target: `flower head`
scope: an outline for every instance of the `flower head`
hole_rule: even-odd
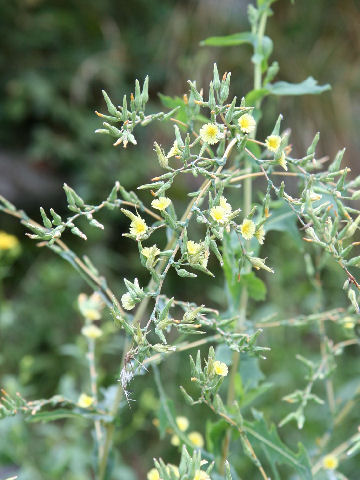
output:
[[[281,155],[278,161],[279,165],[286,171],[288,170],[287,163],[285,155],[285,154],[284,150],[281,154]]]
[[[281,143],[281,137],[277,135],[271,135],[267,137],[265,141],[266,147],[271,151],[276,153],[279,148]]]
[[[189,427],[189,421],[186,417],[182,416],[178,416],[177,418],[176,416],[176,423],[180,431],[185,432]]]
[[[175,139],[174,143],[169,152],[167,155],[167,158],[171,158],[171,157],[180,155],[181,153],[180,149],[179,149],[177,141]]]
[[[265,236],[265,231],[263,226],[261,226],[256,230],[255,234],[255,238],[256,237],[260,245],[261,243],[261,246],[264,242]]]
[[[155,245],[151,246],[153,247],[144,247],[141,252],[146,258],[148,258],[152,256],[154,257],[160,254],[160,249]]]
[[[91,324],[85,326],[81,329],[81,333],[86,337],[92,339],[96,339],[100,337],[103,333],[101,329],[96,326],[96,325]]]
[[[156,468],[152,468],[147,474],[147,480],[160,480],[160,476]]]
[[[218,206],[211,208],[210,213],[211,216],[217,223],[224,224],[226,223],[228,219],[228,215],[227,212],[222,206],[218,205]]]
[[[78,406],[82,408],[89,408],[94,402],[94,398],[84,393],[82,393],[79,397],[77,403]]]
[[[19,245],[19,243],[18,239],[14,236],[7,233],[3,231],[0,231],[0,250],[11,250],[15,248]]]
[[[330,454],[328,455],[326,455],[322,460],[323,468],[329,470],[336,470],[338,466],[338,460],[334,455]]]
[[[211,145],[218,143],[220,134],[219,128],[215,124],[209,123],[204,125],[203,125],[201,129],[200,130],[200,136],[203,141],[204,142]]]
[[[81,293],[78,297],[78,303],[79,309],[82,315],[87,319],[91,321],[98,320],[101,318],[101,311],[104,307],[104,303],[99,293],[95,292],[89,297],[84,293]]]
[[[196,470],[195,475],[193,479],[194,480],[210,480],[210,478],[208,474],[205,471],[201,470]]]
[[[256,227],[253,221],[249,219],[245,219],[242,224],[240,228],[242,236],[245,238],[243,239],[249,240],[254,236]]]
[[[215,374],[221,376],[225,377],[228,373],[228,369],[227,365],[223,362],[219,361],[214,361],[213,366]]]
[[[220,197],[219,205],[225,210],[228,215],[230,215],[232,211],[232,207],[231,206],[228,202],[226,198],[223,196]]]
[[[132,310],[135,307],[136,303],[131,296],[129,292],[126,293],[121,296],[121,303],[124,309],[128,310]]]
[[[189,433],[188,438],[192,444],[196,447],[201,448],[203,448],[204,444],[204,440],[202,435],[198,432],[196,431],[192,431],[194,432]]]
[[[159,197],[158,199],[154,199],[151,204],[153,208],[162,211],[164,210],[170,205],[171,201],[169,198],[165,197]]]
[[[172,445],[176,447],[180,445],[180,437],[179,439],[178,435],[174,434],[174,436],[173,434],[170,441],[171,445]]]
[[[189,255],[196,255],[201,249],[201,243],[197,243],[191,240],[187,242],[187,251]]]
[[[238,119],[238,123],[242,132],[248,134],[254,131],[256,126],[256,122],[253,116],[247,113],[243,115]]]
[[[136,236],[134,237],[139,238],[143,236],[146,232],[148,228],[145,221],[139,216],[136,216],[132,221],[130,225],[130,234]]]

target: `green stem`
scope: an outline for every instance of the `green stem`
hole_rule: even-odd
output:
[[[232,358],[232,363],[229,380],[227,395],[227,404],[229,407],[233,404],[235,397],[235,381],[240,361],[240,352],[234,352]],[[247,287],[244,285],[241,292],[240,304],[239,308],[240,312],[236,327],[236,332],[243,331],[246,319],[246,315],[248,300],[248,294]],[[243,188],[243,206],[244,218],[250,213],[252,202],[252,177],[249,176],[244,179]],[[223,445],[222,454],[222,460],[220,466],[220,474],[223,475],[225,471],[225,463],[227,459],[229,451],[231,435],[231,430],[229,429],[226,434]],[[257,29],[258,48],[262,48],[262,43],[265,31],[267,18],[267,13],[266,11],[261,15]],[[260,89],[262,85],[262,74],[261,63],[254,64],[254,90]],[[247,156],[245,160],[244,170],[251,172],[252,168],[251,159]],[[262,101],[258,100],[255,104],[255,108],[259,109]],[[251,136],[256,137],[256,129]]]

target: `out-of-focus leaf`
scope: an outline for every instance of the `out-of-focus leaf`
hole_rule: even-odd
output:
[[[255,276],[254,272],[247,274],[241,275],[240,280],[240,284],[246,286],[248,291],[249,296],[255,300],[260,301],[265,300],[267,290],[265,285],[263,281],[259,278]]]
[[[255,449],[262,449],[273,471],[274,479],[281,479],[277,470],[277,465],[287,465],[293,469],[297,474],[299,479],[304,480],[311,480],[313,477],[311,472],[311,468],[307,453],[302,444],[298,444],[298,452],[296,453],[287,447],[280,438],[276,429],[275,425],[268,426],[265,421],[261,412],[253,410],[254,422],[245,421],[244,426],[249,438]]]
[[[310,76],[305,80],[299,83],[289,83],[284,81],[280,81],[272,84],[267,84],[266,87],[270,94],[281,96],[290,95],[290,96],[297,95],[309,95],[320,94],[331,89],[331,86],[328,84],[322,85],[318,85],[317,80]]]
[[[254,44],[255,38],[257,37],[250,32],[240,32],[242,33],[237,33],[225,36],[218,36],[210,37],[200,42],[200,46],[214,46],[218,47],[229,46],[235,46],[247,43],[248,44]]]
[[[272,230],[277,231],[286,232],[291,236],[295,243],[297,247],[301,250],[303,249],[303,245],[302,238],[299,231],[297,227],[297,218],[294,212],[286,205],[283,202],[279,203],[281,206],[277,208],[271,210],[271,216],[264,225],[265,231],[268,232]]]
[[[206,444],[207,450],[211,453],[216,457],[220,457],[222,450],[223,446],[223,442],[226,433],[228,429],[228,423],[222,419],[216,422],[212,422],[208,420],[206,423]]]

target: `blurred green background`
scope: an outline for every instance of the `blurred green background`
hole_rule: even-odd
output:
[[[124,94],[132,91],[135,78],[150,76],[150,110],[162,109],[157,93],[182,96],[187,91],[186,82],[190,78],[206,88],[212,75],[212,63],[217,62],[220,72],[232,71],[232,93],[240,98],[252,88],[252,67],[249,47],[199,48],[199,42],[208,36],[230,34],[247,29],[246,0],[101,0],[1,0],[0,8],[0,193],[38,220],[40,205],[65,214],[64,181],[72,186],[90,203],[102,201],[118,178],[127,188],[134,188],[160,172],[151,147],[156,136],[158,143],[170,145],[171,128],[158,124],[138,132],[138,147],[129,146],[127,150],[113,147],[108,137],[93,134],[100,123],[93,110],[105,111],[101,90],[105,89],[117,105]],[[332,90],[320,96],[269,98],[264,103],[265,113],[259,131],[260,137],[268,134],[279,112],[284,114],[284,126],[292,129],[292,141],[295,154],[304,152],[317,131],[322,132],[317,154],[334,156],[338,149],[347,146],[345,158],[354,175],[360,173],[357,154],[360,150],[360,3],[356,0],[297,0],[293,6],[288,0],[278,0],[267,32],[276,45],[271,59],[280,61],[280,73],[276,79],[297,82],[312,74],[321,84],[330,82]],[[79,336],[82,321],[76,305],[77,294],[88,289],[72,269],[45,249],[40,249],[24,236],[24,230],[13,219],[0,215],[0,229],[16,235],[21,243],[21,252],[14,258],[0,256],[0,384],[11,392],[19,390],[27,398],[39,398],[61,393],[75,399],[81,391],[89,391],[84,357],[85,343]],[[21,471],[20,480],[47,479],[85,480],[90,478],[92,439],[89,425],[84,421],[65,421],[44,425],[28,426],[18,417],[0,422],[0,477]],[[152,463],[152,458],[161,455],[168,461],[178,461],[177,449],[169,445],[168,438],[161,441],[152,422],[158,408],[157,393],[150,375],[137,379],[133,384],[135,402],[120,425],[115,452],[117,463],[114,478],[123,480],[142,479]],[[143,276],[134,243],[121,237],[129,223],[116,212],[103,214],[104,232],[86,229],[88,243],[70,237],[65,239],[80,254],[86,252],[107,277],[115,292],[124,293],[121,277]],[[273,265],[283,264],[282,273],[272,279],[267,300],[257,312],[257,317],[276,310],[280,318],[311,312],[316,301],[305,272],[291,262],[297,245],[289,236],[272,232],[266,242],[267,252]],[[302,381],[304,373],[293,358],[306,345],[308,355],[316,355],[318,345],[316,335],[310,329],[297,331],[277,330],[261,340],[265,345],[283,342],[287,350],[275,350],[261,367],[277,385],[259,405],[266,410]],[[101,352],[100,381],[107,388],[116,383],[122,338],[105,315],[106,338],[99,343]],[[222,307],[222,279],[220,275],[216,280],[178,286],[174,278],[171,285],[179,296]],[[314,408],[310,412],[311,420],[301,435],[290,428],[283,433],[290,443],[313,438],[322,427],[327,413]],[[325,304],[327,309],[343,303],[338,270],[331,263],[327,270]],[[204,433],[205,411],[191,412],[182,404],[175,382],[167,382],[168,392],[177,398],[178,414],[193,416],[192,427]],[[168,360],[163,380],[176,378],[181,384],[187,360],[186,355]],[[343,389],[350,389],[357,350],[351,350],[341,369]],[[186,183],[175,185],[174,194],[181,206]],[[283,371],[284,357],[289,366],[289,371]],[[286,410],[276,412],[278,421]],[[185,367],[178,372],[181,361]]]

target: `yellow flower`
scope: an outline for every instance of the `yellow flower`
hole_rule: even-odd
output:
[[[186,417],[182,416],[178,416],[177,418],[176,416],[176,423],[180,431],[185,432],[189,427],[189,421]]]
[[[158,469],[152,468],[147,474],[147,480],[160,480],[160,476],[157,470]]]
[[[211,208],[210,213],[211,216],[217,223],[224,224],[226,223],[228,219],[228,215],[226,211],[221,205]]]
[[[197,470],[193,479],[194,480],[211,480],[209,476],[206,472],[201,470]]]
[[[226,211],[227,215],[230,215],[232,211],[232,207],[231,206],[228,202],[226,198],[223,196],[221,196],[220,199],[219,203],[222,208]]]
[[[151,204],[153,208],[162,211],[164,210],[170,205],[171,201],[169,198],[165,197],[161,197],[158,199],[154,199]]]
[[[219,129],[216,124],[209,123],[204,125],[203,125],[201,129],[200,130],[200,136],[203,141],[204,142],[211,145],[216,144],[219,140],[219,133],[220,135]]]
[[[174,434],[174,436],[173,434],[170,441],[171,445],[172,445],[176,447],[180,445],[180,437],[179,439],[178,435]]]
[[[10,250],[16,248],[19,244],[19,243],[18,239],[14,236],[7,233],[3,231],[0,231],[0,250]]]
[[[100,337],[103,334],[102,330],[95,325],[91,324],[92,325],[87,325],[82,328],[81,333],[86,337],[92,339],[96,339]]]
[[[286,171],[288,170],[287,163],[285,155],[285,154],[284,150],[281,154],[281,155],[278,161],[279,165]]]
[[[245,219],[242,224],[240,228],[242,236],[247,240],[249,240],[254,236],[255,232],[255,225],[253,221],[249,219]]]
[[[279,148],[281,143],[281,137],[277,135],[271,135],[267,137],[265,141],[266,147],[271,151],[276,153]]]
[[[329,454],[324,457],[322,461],[323,467],[324,469],[331,470],[336,470],[338,466],[338,459],[333,455]]]
[[[241,129],[241,131],[248,134],[254,131],[256,126],[256,122],[253,116],[249,114],[244,114],[238,119],[238,123]]]
[[[262,245],[264,243],[265,235],[265,231],[263,226],[260,226],[255,233],[255,236],[260,244]]]
[[[155,256],[159,255],[160,251],[160,249],[158,249],[156,245],[151,246],[153,247],[146,247],[142,249],[141,253],[147,258],[148,258],[151,256],[155,257]]]
[[[126,293],[122,295],[121,300],[122,305],[124,309],[128,310],[132,310],[135,306],[136,304],[129,293]]]
[[[181,153],[180,149],[179,149],[177,141],[175,139],[174,143],[169,152],[167,155],[167,158],[171,158],[171,157],[180,155]]]
[[[77,405],[82,408],[89,408],[94,402],[94,398],[84,393],[83,393],[79,396],[78,400]]]
[[[194,432],[189,433],[188,438],[193,445],[199,448],[203,448],[204,444],[204,440],[202,435],[198,432],[196,431],[192,431]]]
[[[215,373],[220,376],[227,376],[228,372],[228,368],[226,364],[220,361],[214,361],[213,366]]]
[[[99,293],[95,292],[89,297],[84,293],[79,294],[78,299],[78,303],[81,314],[87,319],[91,321],[98,320],[101,318],[101,311],[104,307],[104,303]]]
[[[201,244],[190,240],[190,241],[187,242],[187,250],[188,254],[192,255],[196,255],[200,250],[201,248]]]
[[[139,238],[145,234],[148,228],[145,221],[139,216],[136,216],[132,221],[130,225],[130,234],[135,236],[135,237]]]

